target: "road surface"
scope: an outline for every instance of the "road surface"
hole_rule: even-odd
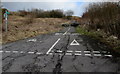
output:
[[[64,29],[58,32],[50,34],[39,35],[39,36],[29,38],[22,40],[17,41],[12,43],[9,43],[5,45],[4,44],[1,51],[0,49],[0,53],[2,53],[2,71],[5,72],[119,72],[120,70],[120,57],[117,57],[112,54],[107,47],[107,46],[89,37],[81,35],[77,33],[76,32],[74,27],[65,27]]]

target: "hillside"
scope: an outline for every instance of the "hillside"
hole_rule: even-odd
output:
[[[22,39],[26,38],[31,37],[42,34],[50,33],[58,31],[62,28],[61,25],[61,23],[63,23],[67,22],[67,20],[60,18],[39,18],[23,17],[15,15],[10,15],[9,18],[8,26],[8,30],[7,34],[4,30],[4,22],[3,25],[3,33],[2,31],[3,41],[2,40],[3,44],[6,43],[11,42]]]

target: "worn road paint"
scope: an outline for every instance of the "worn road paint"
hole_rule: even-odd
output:
[[[46,54],[50,54],[49,53],[53,48],[60,40],[60,37],[52,46],[47,52]]]
[[[74,39],[71,43],[70,45],[81,45]]]
[[[68,34],[67,33],[70,29],[70,28],[63,34],[64,35]]]

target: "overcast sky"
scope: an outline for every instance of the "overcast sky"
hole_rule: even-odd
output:
[[[40,9],[48,10],[57,9],[61,9],[65,11],[70,10],[74,11],[74,15],[76,16],[80,16],[84,13],[86,8],[89,4],[89,3],[94,2],[100,2],[107,1],[105,2],[110,1],[120,1],[118,0],[2,0],[2,5],[8,9],[8,10],[13,11],[17,11],[22,9],[26,9],[39,8],[37,9],[41,8]]]
[[[22,9],[26,9],[27,10],[28,9],[37,8],[40,9],[38,8],[42,9],[47,10],[57,9],[61,9],[65,11],[70,10],[72,10],[73,11],[75,16],[81,16],[85,10],[86,6],[90,3],[86,2],[3,2],[3,4],[2,2],[3,6],[7,8],[8,10],[13,11],[17,11]]]

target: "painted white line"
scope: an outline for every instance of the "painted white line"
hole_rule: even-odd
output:
[[[6,53],[10,53],[12,51],[5,51]]]
[[[30,39],[26,42],[36,42],[38,40],[36,39]]]
[[[71,53],[67,53],[64,55],[73,55]]]
[[[27,52],[30,54],[34,54],[34,52]]]
[[[39,55],[39,54],[43,54],[39,52],[35,53]]]
[[[93,53],[100,53],[100,51],[93,51]]]
[[[90,53],[90,51],[84,51],[84,53]]]
[[[20,51],[20,53],[25,53],[22,51]]]
[[[63,52],[59,50],[56,52],[58,52],[62,53]]]
[[[55,33],[55,35],[63,35],[63,33]]]
[[[101,54],[94,54],[94,56],[101,56]]]
[[[64,35],[68,34],[67,33],[70,29],[70,28],[63,34]]]
[[[13,51],[13,53],[18,53],[18,51]]]
[[[85,54],[85,56],[91,56],[91,54]]]
[[[83,54],[81,54],[75,53],[75,55],[79,56]]]
[[[49,53],[53,48],[60,40],[60,37],[52,46],[47,52],[46,54],[50,54]]]
[[[63,34],[63,35],[67,34],[67,31]]]
[[[66,52],[71,52],[72,53],[74,51],[68,51]]]
[[[3,51],[0,51],[1,54]]]
[[[74,52],[80,53],[82,51],[76,51]]]
[[[112,57],[112,55],[111,55],[105,55],[103,56]]]
[[[59,33],[55,33],[55,35],[59,35]]]

